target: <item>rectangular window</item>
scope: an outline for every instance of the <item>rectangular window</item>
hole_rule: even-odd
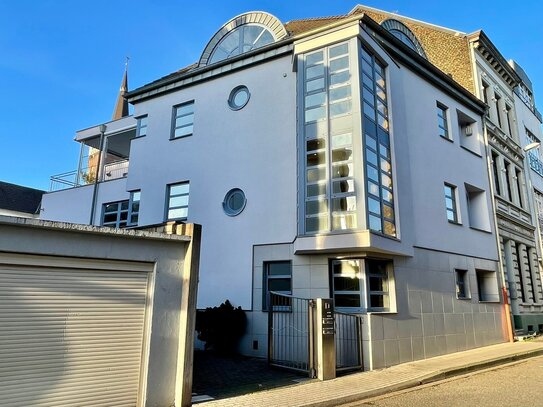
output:
[[[365,169],[367,191],[366,195],[367,213],[367,228],[373,231],[396,237],[391,150],[390,149],[389,121],[386,87],[385,65],[363,47],[360,50],[361,57],[359,61],[362,67],[363,85],[363,121]]]
[[[342,43],[307,54],[304,58],[304,80],[303,84],[304,106],[304,175],[305,181],[304,196],[305,200],[304,211],[305,216],[304,229],[305,233],[316,233],[357,228],[357,208],[354,171],[354,154],[352,129],[345,125],[345,116],[352,114],[352,85],[350,67],[349,43]]]
[[[482,81],[483,92],[482,90],[482,92],[483,100],[487,106],[490,106],[488,100],[488,92],[489,86],[486,82]],[[486,113],[487,115],[489,114],[489,110],[488,109]]]
[[[513,133],[512,120],[513,120],[512,115],[512,109],[510,106],[506,105],[506,119],[508,127],[508,133],[510,137],[513,137]]]
[[[476,270],[476,276],[479,299],[479,301],[486,302],[500,302],[498,287],[497,276],[495,271],[481,270]]]
[[[437,111],[438,129],[438,133],[440,136],[450,140],[451,138],[449,134],[448,119],[448,108],[441,103],[437,102]]]
[[[166,216],[167,220],[186,220],[188,215],[189,193],[189,182],[180,183],[172,184],[168,186],[167,203],[167,214]]]
[[[194,111],[194,100],[177,106],[174,106],[173,110],[173,114],[172,133],[171,138],[173,139],[191,135],[193,133]]]
[[[129,200],[124,200],[122,201],[112,202],[103,204],[102,219],[102,226],[117,228],[124,228],[128,226]]]
[[[519,278],[519,282],[518,284],[521,295],[522,302],[525,303],[527,302],[526,298],[527,300],[524,283],[525,284],[523,275],[522,268],[519,264],[523,261],[521,257],[522,253],[521,249],[520,248],[520,244],[517,242],[513,242],[517,259],[517,265],[518,265],[517,269]]]
[[[501,189],[499,171],[499,158],[498,154],[493,151],[492,152],[491,154],[492,158],[492,166],[495,191],[497,195],[501,195]]]
[[[149,116],[146,115],[136,118],[137,121],[136,136],[137,137],[142,137],[147,135],[147,125],[148,117]]]
[[[445,184],[444,187],[445,202],[446,206],[447,218],[449,222],[455,223],[459,223],[457,208],[456,191],[456,187],[449,184]]]
[[[501,129],[502,125],[500,108],[500,101],[501,97],[496,94],[495,95],[494,99],[495,101],[495,106],[498,124],[498,125]]]
[[[335,307],[340,308],[360,311],[365,310],[372,312],[391,312],[394,308],[391,303],[391,296],[392,262],[386,260],[364,259],[351,259],[347,260],[333,260],[331,263],[331,284]]]
[[[507,194],[508,192],[508,197],[507,197],[509,201],[513,202],[513,197],[511,185],[511,165],[508,161],[504,161],[504,168],[506,184]]]
[[[270,308],[268,302],[269,298],[268,294],[271,292],[288,295],[292,295],[292,266],[291,261],[272,261],[264,263],[263,272],[263,296],[262,309],[266,311]],[[274,301],[273,306],[274,311],[290,311],[291,302],[289,298],[282,298],[278,301]]]
[[[518,201],[519,206],[524,207],[525,203],[524,192],[523,186],[522,184],[523,174],[521,170],[515,167],[515,171],[516,185],[518,194],[519,202]]]
[[[128,215],[129,222],[128,222],[130,226],[134,226],[138,225],[140,203],[141,191],[137,190],[138,191],[133,191],[130,193],[129,208],[129,217]]]
[[[456,279],[456,293],[458,299],[468,299],[472,296],[470,296],[468,274],[467,270],[463,270],[455,269]]]

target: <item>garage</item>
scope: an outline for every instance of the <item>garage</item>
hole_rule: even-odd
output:
[[[153,263],[42,256],[35,256],[0,253],[0,398],[2,406],[137,406],[143,404],[144,380],[147,324],[153,275]]]

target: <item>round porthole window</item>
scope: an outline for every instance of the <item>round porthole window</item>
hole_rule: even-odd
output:
[[[223,202],[223,208],[225,212],[228,216],[236,216],[242,212],[245,207],[247,201],[244,192],[238,188],[234,188],[229,191],[226,195]]]
[[[247,87],[242,85],[235,88],[231,91],[228,101],[229,106],[233,110],[239,110],[243,108],[249,101],[250,95],[249,91]]]

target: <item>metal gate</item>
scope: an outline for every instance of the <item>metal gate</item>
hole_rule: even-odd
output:
[[[270,365],[291,370],[307,373],[310,377],[316,377],[315,364],[316,359],[315,304],[316,300],[299,298],[288,295],[271,292],[268,297],[267,307],[268,311],[268,360]],[[335,333],[336,373],[362,369],[363,365],[362,352],[362,318],[358,315],[339,312],[335,312]]]
[[[363,369],[362,346],[362,318],[358,315],[339,312],[335,312],[335,334],[336,356],[336,373]]]
[[[315,377],[314,360],[314,336],[313,332],[314,322],[314,300],[298,298],[287,295],[271,292],[268,297],[268,360],[270,365],[306,373],[311,377]]]

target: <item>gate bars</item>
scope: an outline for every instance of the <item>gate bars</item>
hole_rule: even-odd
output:
[[[274,292],[269,292],[267,304],[268,316],[268,361],[271,366],[307,373],[311,378],[316,377],[315,365],[316,357],[315,334],[314,330],[316,325],[315,316],[315,300],[300,298]],[[362,369],[363,365],[362,352],[362,318],[358,315],[339,312],[335,312],[335,331],[336,369],[337,373]]]

